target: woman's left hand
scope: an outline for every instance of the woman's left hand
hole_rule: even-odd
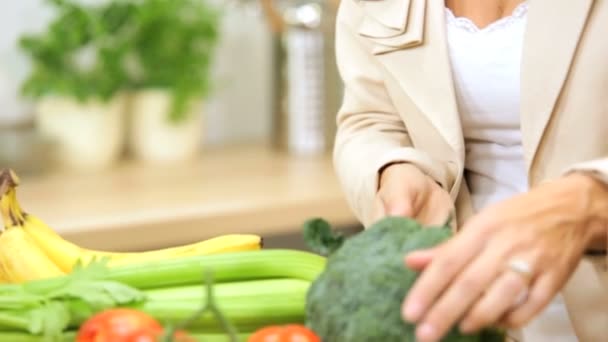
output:
[[[528,192],[490,207],[471,218],[451,240],[433,249],[414,252],[406,257],[406,264],[415,269],[424,270],[412,288],[403,304],[403,315],[406,320],[417,323],[417,336],[421,342],[439,341],[458,322],[462,333],[471,333],[484,327],[500,325],[511,328],[521,327],[537,315],[563,287],[578,264],[583,254],[592,241],[605,232],[605,221],[600,213],[605,212],[608,201],[605,188],[601,187],[598,182],[585,175],[572,174],[559,180],[544,184]]]

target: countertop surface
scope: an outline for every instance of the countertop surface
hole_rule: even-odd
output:
[[[176,245],[228,233],[255,233],[263,236],[281,234],[298,233],[304,220],[314,216],[326,218],[334,225],[356,225],[356,220],[346,203],[334,173],[330,156],[314,157],[296,157],[287,155],[263,146],[253,145],[207,149],[197,161],[168,165],[158,165],[133,162],[125,162],[108,170],[92,172],[56,172],[34,177],[22,177],[18,192],[20,202],[24,210],[37,216],[66,238],[87,247],[117,250],[136,250]]]

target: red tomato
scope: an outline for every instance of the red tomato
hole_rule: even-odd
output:
[[[315,333],[304,326],[295,324],[288,324],[290,325],[276,326],[269,326],[258,330],[248,338],[248,342],[321,342],[320,338]]]
[[[162,332],[162,326],[152,317],[140,311],[131,309],[122,308],[118,309],[112,309],[101,312],[88,319],[80,328],[75,342],[103,342],[107,341],[126,342],[139,342],[154,341],[153,337]]]
[[[156,342],[163,332],[163,328],[160,323],[150,316],[143,312],[137,310],[125,308],[119,308],[117,309],[112,309],[101,312],[88,319],[80,328],[76,337],[76,342]],[[190,341],[183,331],[175,334],[179,341]]]
[[[158,340],[162,335],[162,331],[155,332],[151,331],[136,331],[129,337],[128,342],[158,342]],[[172,342],[197,342],[196,340],[189,336],[183,331],[176,331],[173,337]]]

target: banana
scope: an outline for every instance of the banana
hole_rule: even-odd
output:
[[[136,263],[144,261],[160,260],[187,256],[217,254],[231,252],[254,250],[261,250],[262,240],[258,235],[236,234],[229,234],[215,237],[190,244],[181,246],[142,252],[124,257],[120,257],[110,260],[109,267]]]
[[[108,258],[110,267],[141,262],[166,259],[185,256],[200,255],[252,250],[258,250],[262,248],[262,239],[259,235],[247,234],[227,234],[185,245],[139,252],[117,252],[96,250],[84,248],[65,239],[43,221],[35,216],[24,212],[21,208],[16,195],[16,188],[20,182],[17,176],[12,170],[5,170],[0,173],[0,211],[3,217],[7,234],[11,239],[7,238],[5,243],[0,237],[0,250],[4,249],[5,245],[16,244],[14,236],[26,236],[21,238],[31,245],[29,249],[23,248],[34,257],[39,258],[43,255],[61,272],[67,273],[71,271],[73,266],[79,261],[85,264],[96,258]],[[5,269],[5,273],[12,273],[12,269],[0,263]],[[50,266],[42,264],[54,274],[55,270]],[[37,252],[30,250],[36,246]]]
[[[15,195],[15,190],[5,178],[5,173],[1,174],[0,188],[4,191],[0,198],[0,211],[2,215],[4,223],[4,228],[0,234],[0,263],[2,274],[6,281],[13,283],[19,283],[31,280],[58,276],[64,274],[50,258],[42,251],[38,247],[35,241],[21,228],[24,218],[19,210],[14,211],[15,205],[11,200]]]
[[[12,283],[20,283],[32,280],[52,277],[64,274],[47,255],[38,248],[36,244],[25,232],[17,226],[12,226],[4,230],[0,235],[0,261],[8,280]]]
[[[257,250],[261,248],[262,240],[258,235],[238,234],[228,234],[181,246],[138,252],[118,252],[102,251],[83,248],[63,238],[35,216],[27,214],[22,227],[38,244],[41,249],[65,272],[70,272],[74,264],[79,260],[85,264],[91,260],[104,257],[108,259],[108,266],[110,267],[146,261],[159,260],[183,256],[213,254],[236,251]]]
[[[4,268],[3,262],[0,259],[0,284],[5,284],[10,283],[12,282],[8,275],[7,274]]]
[[[61,270],[67,273],[71,271],[76,262],[80,260],[84,265],[89,262],[96,256],[87,252],[82,248],[64,239],[54,232],[50,233],[44,229],[45,225],[35,217],[31,215],[25,215],[25,219],[22,228],[36,243]],[[106,257],[111,258],[112,254],[103,255],[100,253],[97,257]]]

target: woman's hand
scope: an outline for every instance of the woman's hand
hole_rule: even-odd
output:
[[[417,335],[420,341],[438,341],[453,325],[458,323],[462,332],[470,333],[485,327],[498,325],[515,329],[527,323],[548,305],[565,284],[581,259],[584,252],[592,243],[606,238],[606,214],[608,210],[608,192],[596,181],[585,175],[573,174],[557,181],[544,184],[529,192],[493,206],[481,212],[464,225],[461,232],[449,241],[433,249],[415,252],[406,257],[406,263],[412,268],[424,270],[403,304],[403,315],[406,320],[417,323]]]
[[[377,194],[375,206],[375,219],[378,220],[386,216],[403,216],[413,218],[426,225],[437,224],[442,224],[453,209],[454,205],[449,193],[432,179],[415,166],[407,163],[397,163],[386,167],[381,174],[379,190]]]

